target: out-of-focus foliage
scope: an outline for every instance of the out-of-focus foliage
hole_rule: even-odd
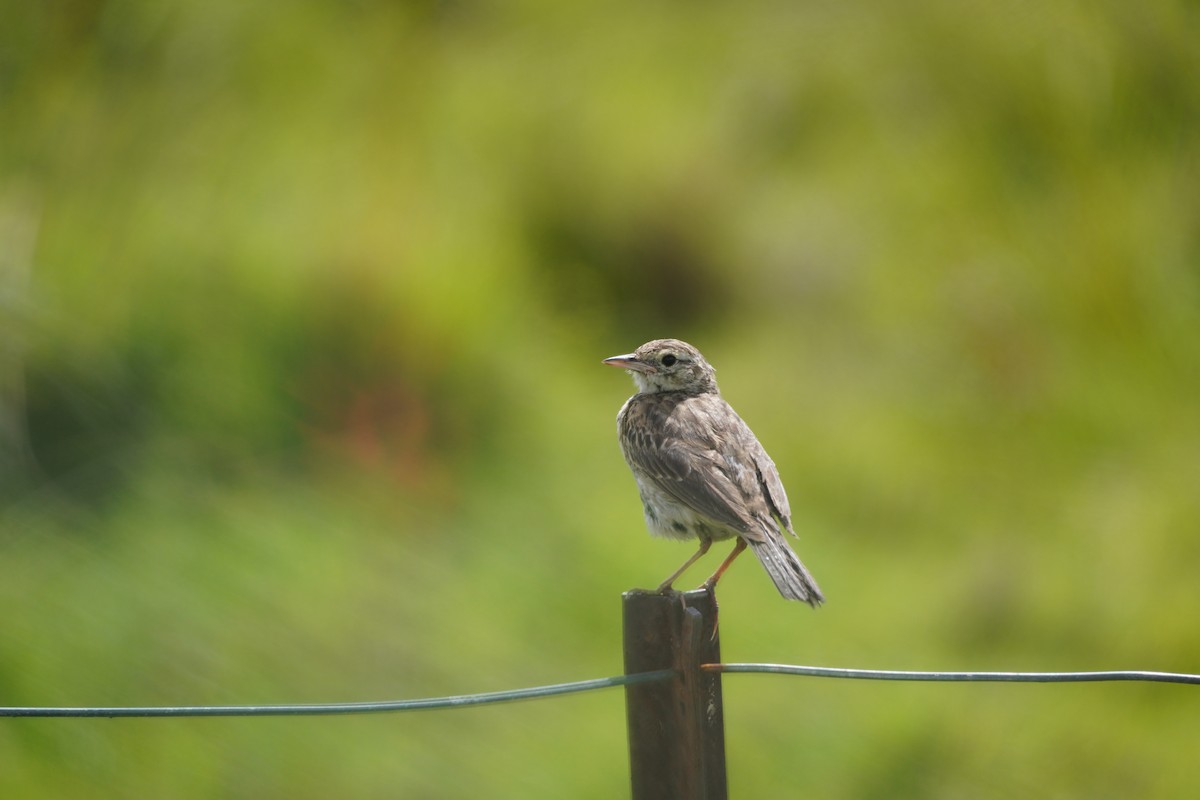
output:
[[[619,673],[618,593],[660,580],[689,550],[647,538],[611,422],[631,384],[598,361],[658,335],[691,339],[717,364],[725,393],[771,450],[793,495],[803,554],[830,598],[819,614],[782,602],[752,563],[739,564],[721,585],[726,659],[895,668],[1200,670],[1200,27],[1193,4],[1169,2],[909,3],[195,2],[77,1],[4,4],[0,68],[0,705],[233,704],[402,698],[511,688]],[[731,790],[736,797],[1194,797],[1196,692],[1171,686],[918,686],[733,676],[725,680]],[[375,718],[130,721],[0,720],[0,795],[16,797],[620,797],[627,789],[622,696],[610,692],[492,708]]]

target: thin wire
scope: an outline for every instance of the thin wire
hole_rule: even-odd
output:
[[[597,689],[668,680],[676,675],[675,670],[658,670],[633,674],[521,689],[445,697],[394,701],[349,703],[242,706],[127,707],[86,708],[0,707],[0,717],[103,717],[107,718],[156,717],[224,717],[324,715],[378,713],[452,708],[491,704],[583,692]]]
[[[243,706],[123,707],[0,707],[0,717],[54,717],[97,718],[292,716],[380,713],[452,708],[492,704],[583,692],[597,689],[664,681],[676,676],[675,670],[666,669],[612,677],[512,690],[435,698],[377,702]],[[1200,685],[1200,675],[1148,671],[1039,672],[939,672],[855,669],[755,663],[718,663],[700,665],[703,671],[727,673],[764,673],[847,679],[954,682],[1040,682],[1044,683],[1122,681],[1159,682]]]
[[[1187,684],[1200,684],[1200,675],[1149,671],[1037,672],[936,672],[852,669],[753,663],[702,664],[701,669],[711,672],[736,673],[775,673],[834,678],[876,680],[963,682],[971,681],[986,682],[1074,682],[1139,681]]]

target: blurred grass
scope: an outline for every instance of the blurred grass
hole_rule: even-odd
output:
[[[597,361],[658,335],[692,339],[718,367],[725,393],[768,445],[792,493],[803,553],[831,599],[818,615],[784,606],[752,566],[733,570],[722,585],[725,658],[866,667],[1005,669],[1200,669],[1194,566],[1200,558],[1200,253],[1197,18],[1188,3],[806,4],[299,3],[288,6],[110,1],[7,5],[0,40],[0,549],[3,559],[0,696],[4,705],[267,703],[401,698],[510,688],[619,673],[618,593],[660,580],[687,552],[647,537],[611,425],[630,385]],[[731,792],[749,797],[801,792],[824,797],[1191,796],[1195,699],[1181,687],[892,686],[745,677],[726,681]],[[26,797],[231,796],[614,797],[627,791],[622,698],[613,692],[494,708],[368,719],[7,722],[0,726],[0,793]]]

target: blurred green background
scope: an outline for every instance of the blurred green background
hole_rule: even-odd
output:
[[[614,415],[633,385],[598,361],[660,335],[690,339],[717,365],[725,394],[773,453],[791,493],[803,556],[829,596],[819,613],[781,600],[753,562],[740,563],[721,585],[725,659],[873,668],[1005,670],[1200,669],[1200,26],[1195,3],[748,2],[179,2],[76,0],[4,4],[0,64],[0,705],[178,705],[372,700],[502,690],[620,673],[619,593],[656,584],[691,548],[649,538],[615,438]],[[1188,687],[1123,684],[1050,686],[871,684],[762,676],[725,678],[730,790],[736,798],[1195,797],[1199,695]],[[628,793],[622,694],[611,691],[489,708],[376,717],[208,720],[0,720],[0,794],[7,797],[614,798]]]

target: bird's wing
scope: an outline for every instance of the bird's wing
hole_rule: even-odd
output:
[[[755,452],[754,459],[757,469],[759,482],[766,499],[770,505],[773,513],[780,521],[785,529],[794,536],[796,535],[791,523],[790,505],[776,466],[763,447],[755,440]]]
[[[729,428],[721,436],[728,441],[728,449],[737,454],[742,461],[753,465],[753,475],[748,475],[741,487],[747,499],[747,503],[756,515],[771,527],[775,527],[771,517],[776,518],[788,532],[795,536],[790,519],[791,515],[789,502],[776,466],[748,425],[726,404],[728,410]]]
[[[770,515],[764,481],[773,481],[786,508],[786,499],[773,464],[746,425],[718,395],[701,395],[676,404],[668,415],[657,420],[655,432],[627,450],[627,456],[658,488],[699,513],[751,536],[760,533],[754,518]]]

